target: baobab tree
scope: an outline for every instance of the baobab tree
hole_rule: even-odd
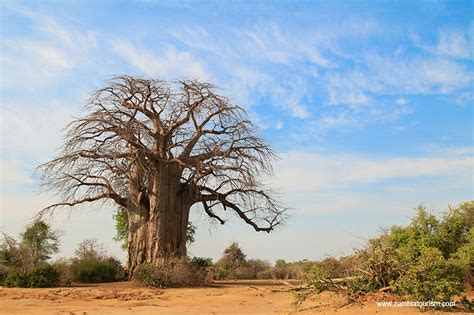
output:
[[[210,218],[224,224],[229,216],[223,216],[224,212],[233,213],[256,231],[270,232],[285,220],[286,210],[274,197],[261,179],[271,175],[274,152],[257,134],[256,129],[242,108],[231,104],[227,98],[217,94],[215,85],[192,80],[174,82],[125,76],[119,76],[107,81],[107,86],[93,93],[82,114],[67,126],[65,142],[58,157],[40,166],[43,187],[57,192],[62,202],[53,204],[42,210],[39,214],[51,213],[59,207],[70,207],[96,201],[111,201],[127,209],[129,222],[127,266],[131,274],[139,264],[146,263],[158,264],[171,257],[186,255],[186,231],[190,210],[193,205],[199,204]]]

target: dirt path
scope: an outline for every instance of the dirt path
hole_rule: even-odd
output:
[[[55,314],[78,315],[107,314],[235,314],[286,314],[295,313],[295,309],[291,305],[293,298],[291,292],[286,292],[288,287],[281,283],[269,281],[241,281],[237,282],[226,281],[216,283],[208,287],[177,289],[159,289],[143,288],[129,282],[82,286],[66,288],[42,289],[0,288],[0,314]],[[418,309],[405,307],[401,308],[378,307],[374,301],[365,303],[361,305],[351,305],[336,309],[345,303],[343,298],[329,293],[325,293],[317,298],[307,302],[297,314],[410,314],[419,313]],[[447,314],[447,312],[430,312],[423,314]]]

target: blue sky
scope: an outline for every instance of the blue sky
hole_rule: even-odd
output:
[[[295,209],[288,224],[271,234],[257,234],[236,219],[222,227],[211,223],[195,208],[191,218],[198,226],[197,242],[190,249],[193,255],[217,257],[230,242],[239,241],[249,256],[273,260],[280,257],[292,260],[345,254],[362,243],[360,239],[375,235],[380,227],[407,223],[416,205],[423,203],[435,212],[473,198],[473,122],[474,22],[472,1],[181,1],[22,1],[1,1],[1,228],[8,233],[16,235],[40,208],[55,200],[53,194],[39,194],[32,174],[35,166],[53,157],[61,143],[63,127],[86,101],[89,93],[102,85],[109,76],[123,73],[168,79],[195,78],[216,83],[233,102],[246,108],[262,134],[282,157],[275,164],[273,185],[279,188],[284,202]],[[125,255],[113,241],[112,206],[93,206],[59,214],[53,223],[64,232],[61,255],[69,256],[83,238],[96,238],[107,245],[112,253],[120,257]]]

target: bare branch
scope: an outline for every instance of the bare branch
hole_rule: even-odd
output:
[[[66,130],[66,140],[58,157],[39,167],[43,188],[48,191],[55,191],[63,201],[45,208],[42,212],[62,207],[71,207],[79,204],[101,200],[110,200],[127,208],[131,203],[143,208],[143,215],[147,215],[147,211],[155,211],[153,203],[159,196],[161,186],[180,187],[180,192],[190,192],[189,208],[194,203],[201,202],[207,215],[223,224],[225,220],[217,214],[219,207],[232,210],[234,214],[256,230],[269,232],[285,220],[287,208],[281,206],[272,193],[261,184],[261,178],[272,174],[272,162],[275,157],[273,150],[265,143],[243,109],[230,103],[228,99],[216,93],[217,88],[211,84],[191,80],[169,83],[164,81],[126,76],[117,76],[108,81],[106,86],[93,93],[83,113],[69,124]]]

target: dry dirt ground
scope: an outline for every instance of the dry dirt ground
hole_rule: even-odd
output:
[[[382,314],[415,314],[420,312],[417,308],[405,307],[378,307],[374,299],[370,299],[362,304],[355,304],[344,306],[345,302],[344,298],[331,293],[324,293],[316,298],[307,301],[298,311],[292,305],[293,297],[287,286],[280,281],[221,281],[205,287],[195,288],[160,289],[144,288],[130,282],[77,286],[65,288],[39,289],[0,288],[0,314],[54,314],[77,315],[108,314]],[[378,300],[390,300],[390,296],[386,295],[374,298]],[[447,314],[447,312],[441,312],[429,311],[422,314]]]

